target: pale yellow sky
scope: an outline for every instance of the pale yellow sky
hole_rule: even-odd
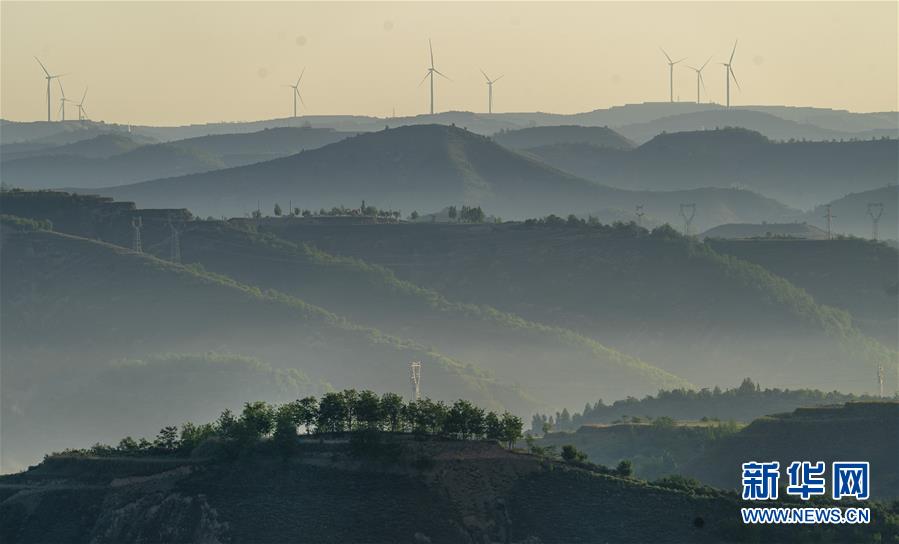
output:
[[[433,38],[437,68],[453,79],[437,84],[437,110],[486,111],[487,90],[479,67],[494,77],[505,75],[494,89],[494,111],[539,111],[572,113],[628,103],[668,100],[668,68],[659,46],[691,65],[714,56],[704,73],[708,94],[703,100],[724,102],[724,62],[736,38],[740,39],[733,66],[743,91],[732,90],[733,104],[787,104],[869,111],[897,110],[897,2],[775,2],[421,3],[273,3],[203,2],[199,3],[0,2],[0,116],[14,120],[46,119],[45,81],[33,56],[38,55],[51,72],[62,73],[67,96],[77,100],[89,85],[85,107],[92,119],[135,124],[177,124],[287,117],[292,111],[291,90],[285,87],[306,67],[302,93],[310,114],[359,114],[384,116],[426,113],[428,106],[427,82],[418,87],[428,64],[427,38]],[[679,65],[675,72],[675,96],[685,101],[695,101],[695,74]],[[54,120],[58,110],[58,87],[54,86]]]

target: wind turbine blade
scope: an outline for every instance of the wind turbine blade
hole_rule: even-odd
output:
[[[45,73],[47,77],[50,77],[50,73],[49,72],[38,58],[35,55],[35,60],[39,63]]]
[[[672,63],[671,58],[663,48],[659,47],[660,51],[663,52],[669,63]]]
[[[418,85],[419,88],[424,82],[431,74],[431,73],[429,70],[424,77],[420,82]]]
[[[737,46],[738,41],[736,39],[735,42],[732,53],[728,62],[731,63],[734,57]]]
[[[677,64],[687,59],[687,57],[685,57],[681,59],[672,63],[673,64]]]
[[[700,67],[699,71],[700,71],[705,68],[705,67],[709,62],[711,60],[712,56],[710,56],[704,64]]]
[[[728,70],[735,83],[740,91],[742,90],[737,79],[733,70],[732,67],[729,66]]]
[[[445,75],[438,71],[439,70],[434,69],[433,71],[442,77],[450,81],[452,81],[449,77]]]
[[[61,81],[58,77],[57,79],[58,85],[60,89],[60,93],[61,93],[63,99],[65,99],[65,96],[62,84],[61,85]]]
[[[81,100],[79,104],[83,104],[85,100],[88,89],[87,87],[86,87]]]
[[[686,65],[686,67],[695,71],[698,72],[701,70],[690,65]]]
[[[297,89],[296,93],[298,97],[300,100],[301,104],[305,107],[305,103],[299,91]]]
[[[698,74],[700,82],[702,86],[703,91],[707,93],[706,87],[704,83],[704,78],[702,77],[701,70]]]
[[[498,81],[504,77],[504,75],[500,75],[500,76],[493,80],[493,84],[494,83],[497,81]]]
[[[493,83],[484,71],[481,69],[480,71],[485,78],[488,84]]]
[[[434,60],[432,43],[430,37],[429,40],[429,45],[431,69],[432,68],[434,67]]]
[[[298,87],[302,79],[305,72],[305,67],[304,67],[301,72],[301,74],[298,79],[296,85]]]

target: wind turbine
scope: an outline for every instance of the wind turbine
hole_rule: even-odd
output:
[[[45,78],[47,82],[47,121],[50,122],[51,120],[51,81],[54,79],[59,79],[63,74],[51,75],[49,72],[39,59],[35,55],[34,59],[38,62],[45,73]]]
[[[705,90],[704,80],[702,77],[702,71],[706,66],[711,59],[709,56],[709,59],[698,69],[692,66],[687,66],[696,72],[697,78],[697,104],[701,103],[700,94],[700,84],[702,85],[702,89]]]
[[[60,111],[61,121],[65,122],[65,103],[68,101],[65,96],[63,87],[60,79],[56,79],[59,86],[61,94],[60,101]]]
[[[285,85],[285,87],[289,87],[293,89],[293,117],[295,118],[297,115],[297,98],[299,98],[301,103],[305,108],[305,104],[300,93],[299,88],[301,80],[305,71],[304,67],[300,75],[297,80],[296,84],[292,85]]]
[[[86,119],[84,106],[82,105],[84,104],[88,88],[86,87],[82,97],[81,101],[75,104],[78,109],[78,118],[80,122]]]
[[[737,41],[735,41],[734,47],[731,55],[727,63],[721,63],[726,69],[726,107],[730,108],[730,81],[732,77],[734,82],[737,86],[737,88],[741,90],[732,68],[732,63],[735,53],[737,45]]]
[[[446,79],[452,81],[448,77],[435,68],[434,64],[433,47],[430,39],[429,38],[430,61],[430,65],[425,76],[419,84],[419,86],[427,79],[430,77],[430,114],[434,115],[434,75],[436,74]]]
[[[502,75],[493,80],[492,81],[482,69],[481,72],[484,76],[486,80],[486,84],[488,85],[488,113],[492,114],[492,93],[493,89],[492,87],[495,82],[501,79],[504,76]]]
[[[670,102],[674,102],[673,87],[673,71],[674,65],[679,63],[686,59],[686,57],[681,59],[677,61],[672,61],[671,57],[660,47],[660,49],[668,60],[669,70],[670,94]]]

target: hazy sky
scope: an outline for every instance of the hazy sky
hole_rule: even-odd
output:
[[[285,117],[292,112],[291,89],[285,87],[306,67],[302,93],[310,114],[359,114],[385,116],[425,113],[428,106],[427,82],[418,87],[428,64],[428,37],[433,39],[437,68],[453,79],[437,84],[437,109],[486,111],[487,89],[479,68],[502,80],[495,84],[494,111],[578,112],[635,102],[668,100],[668,68],[659,47],[695,66],[714,56],[704,73],[708,93],[702,100],[724,102],[724,62],[736,38],[740,39],[733,66],[743,91],[732,90],[732,103],[806,105],[864,111],[897,110],[897,2],[857,2],[737,3],[733,2],[525,3],[264,3],[210,2],[190,3],[77,3],[0,2],[0,116],[14,120],[46,119],[45,81],[34,54],[54,73],[69,73],[62,81],[68,97],[77,100],[89,85],[85,108],[92,119],[139,124],[175,124]],[[675,98],[695,101],[696,74],[679,64],[675,70]],[[57,118],[59,87],[53,85],[53,116]]]

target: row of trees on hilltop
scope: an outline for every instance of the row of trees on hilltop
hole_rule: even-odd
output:
[[[539,434],[548,431],[571,431],[588,424],[627,422],[638,423],[672,419],[691,420],[713,419],[742,421],[747,422],[767,414],[790,411],[800,407],[843,403],[862,400],[876,400],[877,397],[807,389],[763,389],[749,378],[745,378],[739,387],[723,390],[718,387],[698,390],[683,389],[661,390],[654,396],[649,395],[642,399],[631,397],[607,405],[600,399],[594,404],[586,404],[582,412],[571,413],[566,408],[554,415],[535,414],[531,421],[532,432]]]
[[[169,426],[162,429],[154,440],[123,438],[116,447],[98,444],[86,450],[67,450],[62,453],[106,456],[149,454],[188,454],[207,439],[217,438],[242,447],[248,447],[260,441],[269,439],[288,448],[295,444],[299,433],[318,435],[331,433],[376,432],[410,433],[467,440],[486,439],[503,443],[510,449],[522,437],[523,423],[520,418],[508,412],[500,414],[482,409],[466,400],[459,399],[451,405],[426,398],[408,402],[395,393],[376,394],[371,391],[350,390],[326,393],[320,399],[310,396],[277,406],[263,401],[246,403],[238,415],[226,409],[215,422],[202,424],[186,423],[180,427]]]

